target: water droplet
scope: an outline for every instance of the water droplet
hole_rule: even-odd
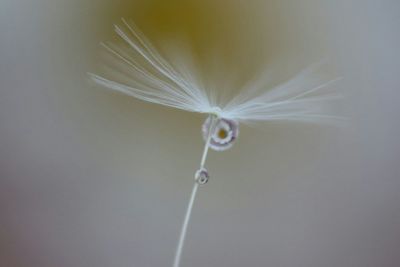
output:
[[[234,142],[237,138],[239,133],[239,129],[238,124],[236,121],[223,118],[218,118],[213,129],[213,132],[211,133],[210,148],[217,151],[223,151],[231,148]],[[211,118],[207,118],[202,127],[202,131],[204,140],[207,140],[209,133]]]
[[[203,185],[207,183],[209,179],[209,175],[207,170],[204,168],[200,169],[195,173],[195,179],[198,184]]]

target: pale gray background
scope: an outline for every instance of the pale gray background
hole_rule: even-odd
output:
[[[187,1],[1,0],[0,5],[0,267],[80,267],[171,266],[180,226],[203,145],[199,129],[204,117],[148,104],[92,86],[87,80],[86,71],[98,70],[101,60],[98,42],[112,38],[112,26],[121,16],[134,19],[153,40],[158,41],[179,33],[187,36],[201,53],[214,52],[223,64],[212,72],[217,78],[245,80],[263,61],[269,63],[281,60],[287,64],[277,73],[276,82],[322,56],[327,56],[345,78],[338,86],[346,96],[341,108],[352,120],[345,128],[319,127],[285,124],[267,124],[254,128],[242,126],[239,140],[232,150],[222,153],[211,152],[207,165],[212,176],[210,183],[198,193],[181,266],[353,267],[395,267],[400,265],[400,104],[400,35],[400,5],[397,0],[279,1]]]

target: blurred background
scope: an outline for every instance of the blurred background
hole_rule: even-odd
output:
[[[115,39],[112,25],[123,17],[133,19],[156,46],[167,40],[182,38],[193,48],[207,79],[234,90],[264,66],[271,66],[274,72],[274,83],[279,83],[317,59],[328,58],[344,79],[336,86],[346,96],[341,108],[350,118],[350,124],[343,128],[290,124],[265,124],[261,127],[241,126],[241,136],[233,148],[225,153],[210,152],[207,165],[212,179],[198,193],[181,266],[206,266],[355,267],[395,267],[400,265],[400,123],[399,119],[400,51],[400,2],[393,0],[318,1],[314,0],[213,1],[209,0],[168,1],[160,0],[135,1],[119,0],[1,0],[0,5],[0,267],[171,266],[180,228],[203,146],[200,130],[204,117],[146,103],[94,86],[88,82],[87,73],[102,68],[100,41]]]

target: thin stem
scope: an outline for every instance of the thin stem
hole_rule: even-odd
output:
[[[194,184],[187,209],[182,227],[178,244],[176,251],[173,267],[179,267],[182,253],[183,247],[190,218],[195,198],[199,185],[196,181]]]
[[[201,159],[200,168],[204,168],[204,167],[206,160],[210,143],[214,126],[216,120],[214,115],[210,115],[210,119],[211,119],[208,131],[208,135],[207,138],[203,152],[202,158]]]
[[[195,182],[191,193],[190,198],[183,223],[181,230],[179,239],[176,251],[174,260],[173,267],[179,267],[180,265],[181,257],[187,230],[191,215],[192,210],[199,185],[197,182]],[[204,168],[208,152],[209,147],[214,126],[215,122],[215,115],[210,115],[211,122],[208,131],[208,136],[204,148],[200,164],[200,169]]]

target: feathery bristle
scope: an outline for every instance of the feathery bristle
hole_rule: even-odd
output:
[[[117,66],[116,74],[124,77],[125,82],[118,82],[90,73],[91,78],[98,84],[107,88],[124,93],[144,101],[150,102],[187,111],[212,114],[225,118],[242,122],[253,121],[274,121],[329,122],[342,120],[344,118],[330,114],[327,108],[330,101],[337,99],[338,95],[324,94],[320,91],[342,78],[337,78],[324,82],[314,73],[322,64],[315,64],[306,69],[290,80],[269,90],[261,85],[262,77],[255,84],[247,86],[240,93],[224,106],[220,103],[214,103],[214,97],[201,86],[191,66],[185,66],[185,60],[181,61],[179,55],[175,57],[178,64],[173,65],[163,58],[140,31],[134,23],[122,19],[122,26],[115,26],[115,30],[125,43],[125,47],[109,44],[101,44],[114,59],[113,63]]]

